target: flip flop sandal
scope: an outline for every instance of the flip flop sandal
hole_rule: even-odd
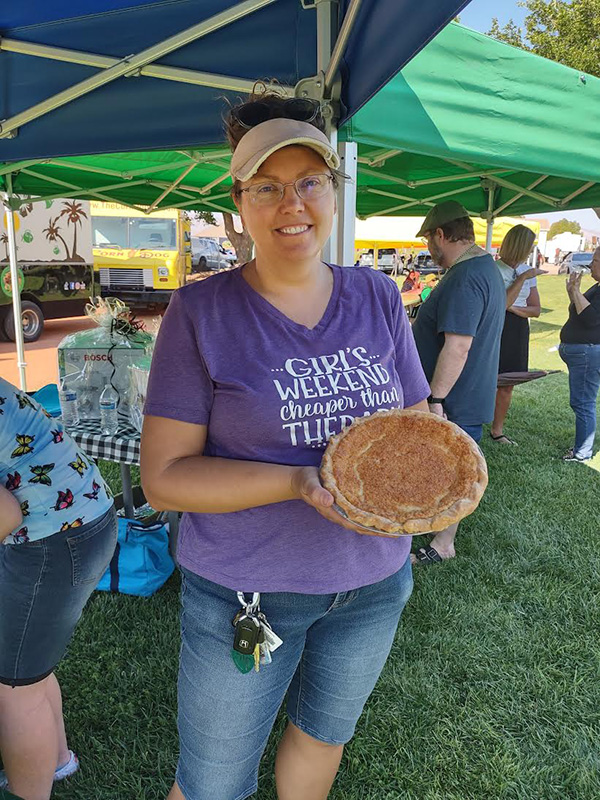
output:
[[[437,551],[431,546],[425,546],[417,549],[414,554],[419,564],[429,565],[435,563],[441,563],[443,560]]]
[[[495,436],[490,433],[490,436],[493,441],[497,443],[505,443],[517,446],[517,442],[514,441],[504,434],[498,435],[500,436]],[[502,442],[503,439],[506,442]]]

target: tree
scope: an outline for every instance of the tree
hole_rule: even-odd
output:
[[[493,18],[489,36],[529,51],[546,58],[592,75],[600,76],[600,0],[526,0],[518,4],[529,12],[524,21],[524,33],[511,19],[503,28],[499,24],[497,18]]]
[[[528,0],[521,5],[528,9],[529,13],[525,20],[526,35],[531,44],[530,49],[539,55],[592,75],[600,76],[600,0],[549,0]]]
[[[528,49],[524,43],[522,29],[515,24],[512,18],[501,28],[498,20],[495,16],[492,20],[491,29],[486,33],[493,38],[511,45],[524,49]]]
[[[233,216],[231,213],[223,212],[224,225],[229,240],[235,249],[238,262],[242,264],[252,259],[253,241],[248,232],[242,226],[242,232],[237,232],[234,226]]]
[[[200,221],[204,222],[209,225],[217,225],[217,222],[212,212],[206,211],[202,211],[193,210],[189,211],[184,211],[184,214],[188,221]]]
[[[570,232],[576,234],[581,234],[581,225],[576,221],[563,218],[555,222],[551,226],[548,232],[548,241],[559,234],[566,232]]]

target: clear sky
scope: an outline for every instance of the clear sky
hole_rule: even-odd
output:
[[[485,33],[490,29],[492,18],[496,17],[502,27],[512,18],[517,25],[522,26],[528,10],[519,7],[516,0],[472,0],[459,15],[461,24]],[[576,211],[549,213],[528,216],[545,218],[551,222],[556,221],[564,217],[577,220],[584,229],[600,232],[600,220],[592,209],[587,209]]]
[[[497,17],[502,26],[512,18],[515,23],[521,27],[527,11],[517,5],[517,0],[473,0],[459,15],[461,23],[476,30],[486,33],[490,29],[492,17]]]

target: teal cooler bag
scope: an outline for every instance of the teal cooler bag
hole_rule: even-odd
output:
[[[114,554],[108,567],[96,588],[100,591],[107,591],[145,597],[153,595],[168,579],[174,571],[174,563],[169,551],[168,524],[158,522],[147,525],[125,518],[118,518],[118,539]]]

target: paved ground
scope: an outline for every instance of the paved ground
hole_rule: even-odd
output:
[[[95,323],[85,317],[76,317],[72,318],[46,321],[45,329],[40,339],[36,342],[25,345],[25,358],[27,365],[27,391],[34,391],[49,383],[57,383],[57,346],[64,337],[77,331],[95,327]],[[18,386],[19,380],[15,343],[0,342],[0,376]]]

